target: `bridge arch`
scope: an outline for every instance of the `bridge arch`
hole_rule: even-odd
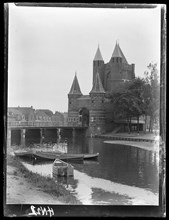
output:
[[[79,120],[82,126],[89,126],[89,110],[87,108],[83,107],[84,108],[79,109]]]

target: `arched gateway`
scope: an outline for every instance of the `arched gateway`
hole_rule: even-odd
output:
[[[89,124],[89,110],[86,108],[81,108],[79,111],[79,122],[80,122],[82,126],[87,126],[88,128]]]

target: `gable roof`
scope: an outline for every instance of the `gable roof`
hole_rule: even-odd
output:
[[[99,47],[99,45],[95,55],[94,60],[95,61],[103,61],[103,60]]]
[[[17,110],[21,112],[21,113],[25,115],[29,115],[30,113],[34,113],[34,109],[31,107],[18,107]]]
[[[69,94],[77,94],[82,95],[78,81],[76,74],[75,75],[70,91]]]
[[[53,114],[54,113],[50,110],[48,109],[37,109],[36,112],[38,111],[39,112],[44,112],[47,116],[51,117]]]
[[[18,110],[18,107],[8,107],[8,112],[11,113],[13,114],[11,115],[23,115],[23,113]]]
[[[90,93],[105,93],[105,91],[102,84],[100,77],[98,72],[97,72],[93,86],[93,87]]]
[[[47,117],[49,116],[42,110],[36,110],[35,113],[36,116],[40,116]]]

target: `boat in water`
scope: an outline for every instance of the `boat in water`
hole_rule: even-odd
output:
[[[77,161],[75,160],[80,161],[78,160],[82,161],[83,161],[84,157],[83,155],[75,154],[60,153],[52,152],[36,151],[33,156],[35,156],[33,157],[37,160],[52,160],[59,159],[65,161]]]
[[[21,157],[25,157],[32,158],[36,160],[52,160],[59,159],[65,161],[79,161],[91,159],[97,159],[99,155],[99,153],[89,154],[78,154],[68,153],[64,153],[57,151],[51,151],[33,150],[29,150],[27,151],[16,151],[14,152],[16,156]]]

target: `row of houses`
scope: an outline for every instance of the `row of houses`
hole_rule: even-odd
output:
[[[56,110],[54,114],[51,110],[47,109],[35,109],[31,106],[32,107],[23,107],[17,106],[19,107],[8,107],[8,111],[7,114],[8,118],[8,122],[55,122],[59,125],[67,126],[67,113],[62,113],[57,111]]]

